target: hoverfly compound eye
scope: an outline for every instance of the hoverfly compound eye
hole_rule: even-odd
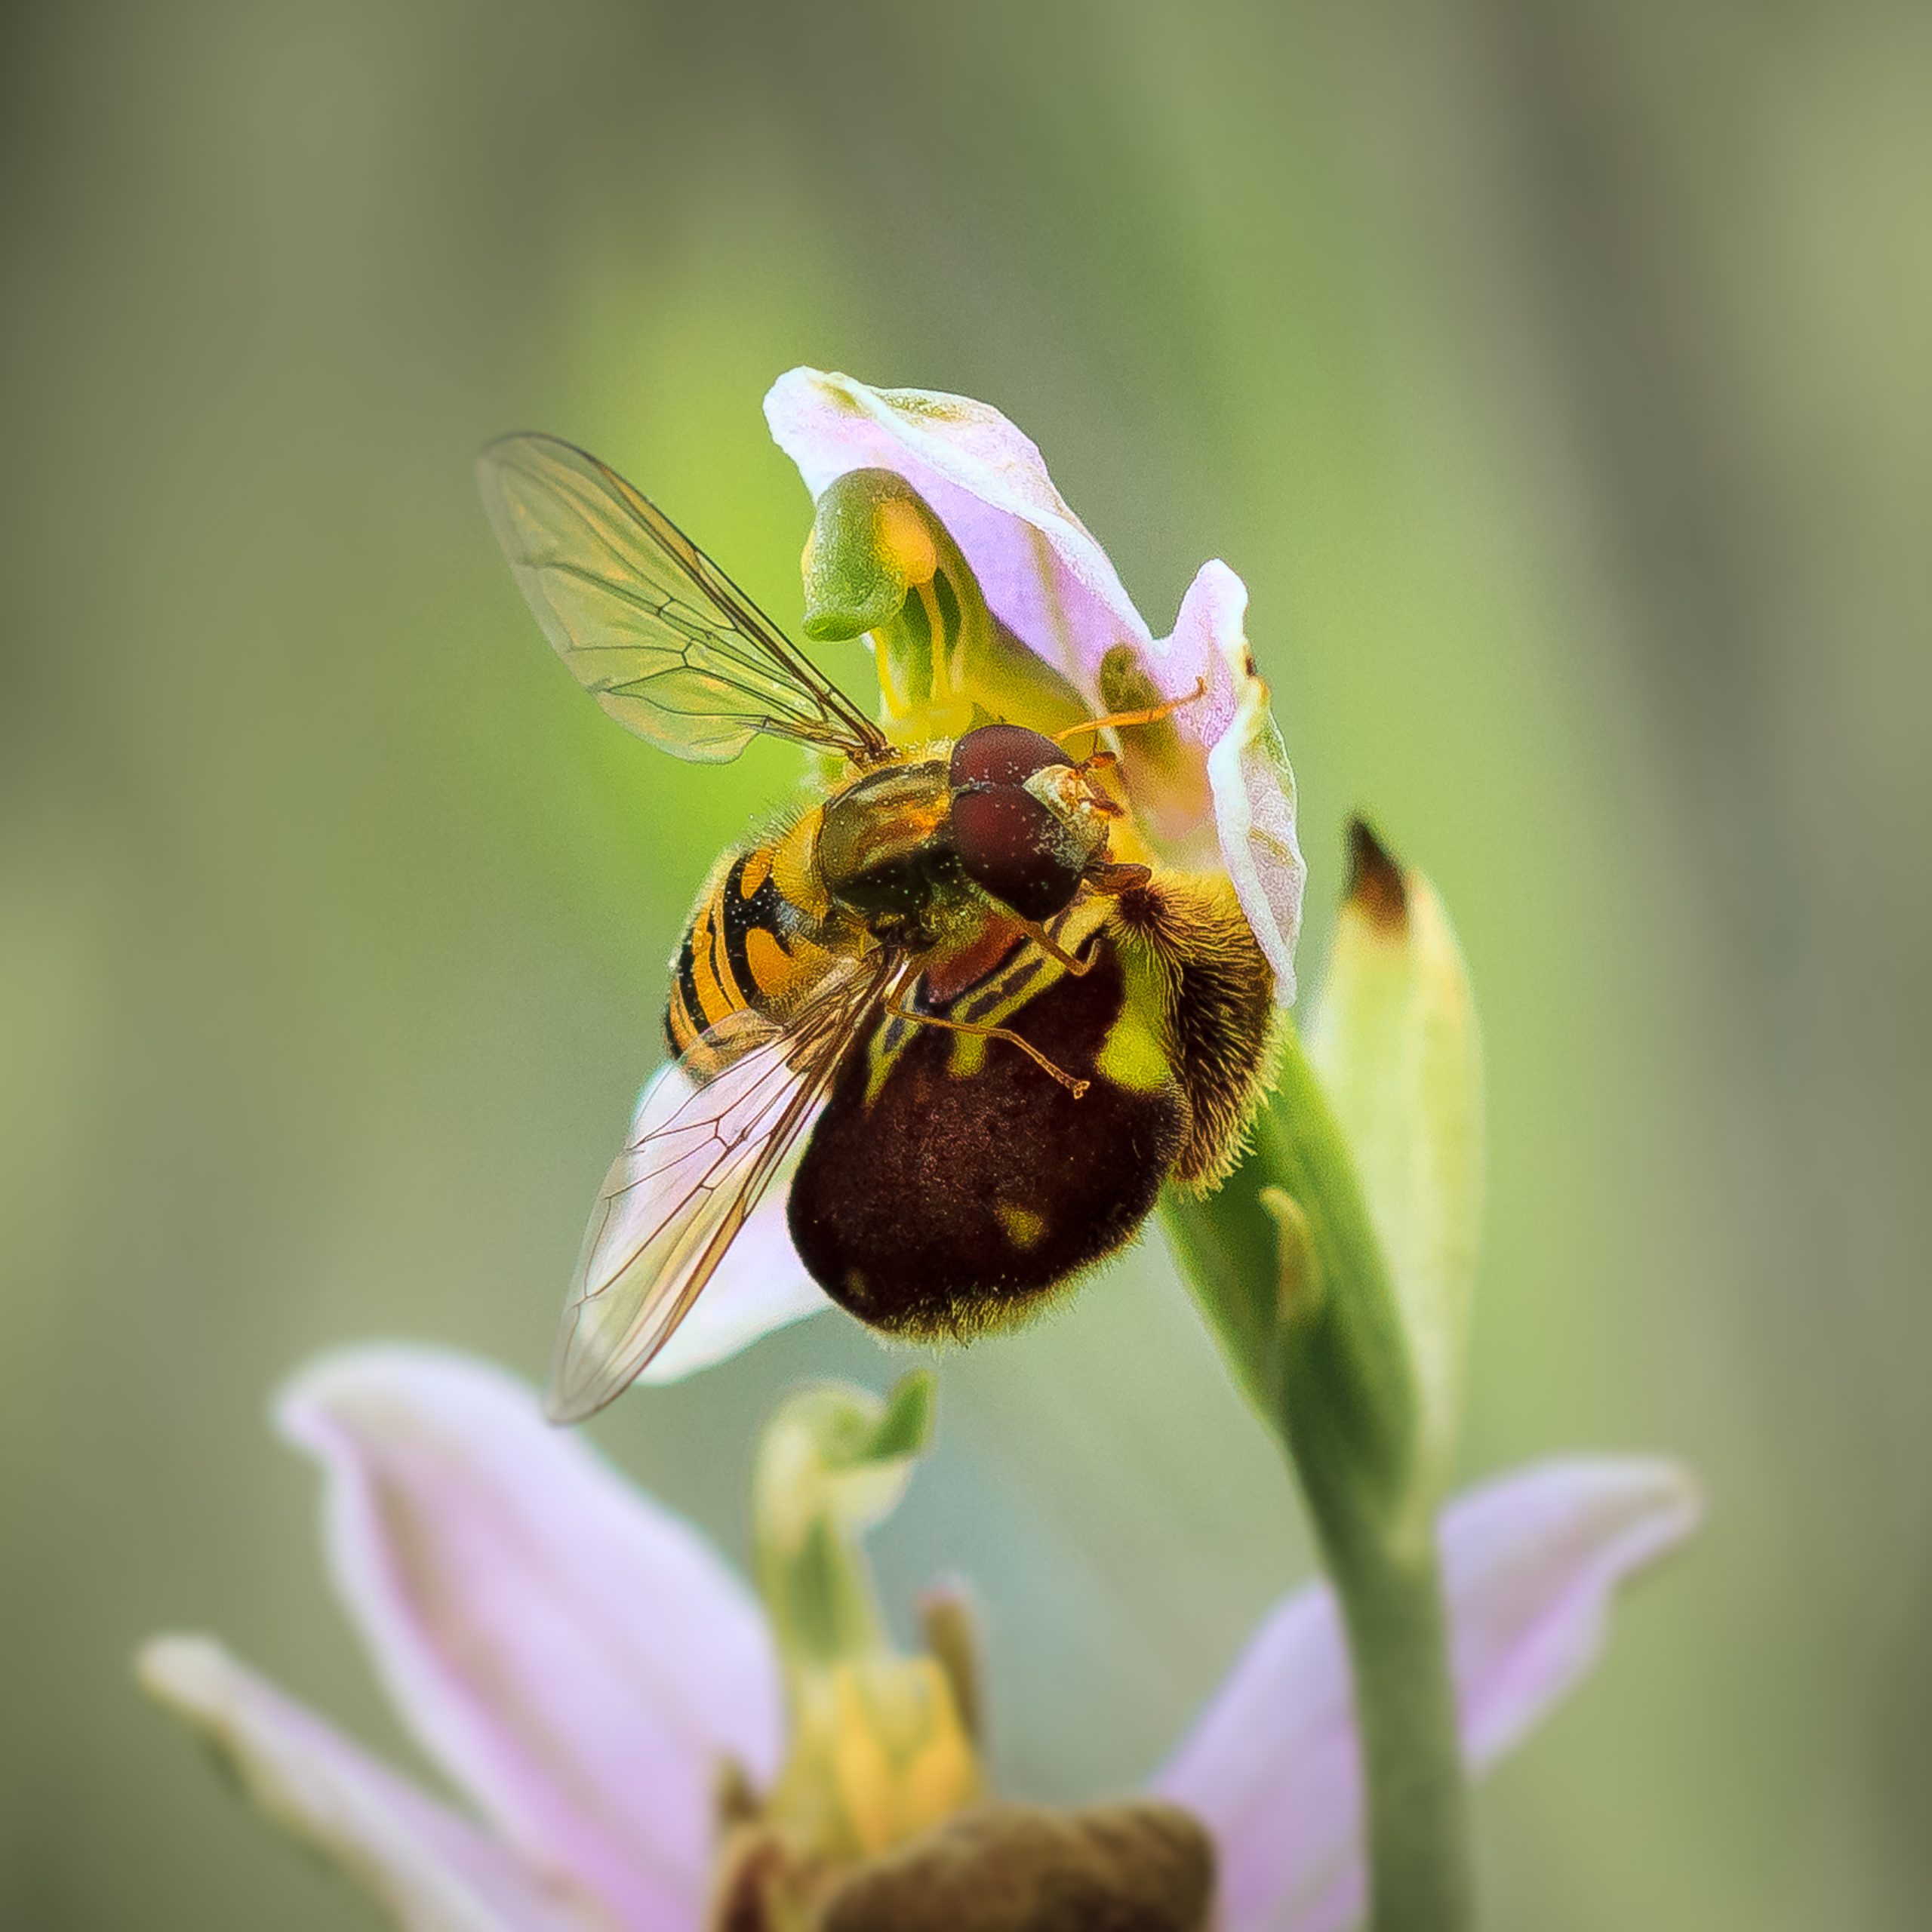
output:
[[[1001,724],[980,727],[964,734],[954,747],[950,761],[953,838],[963,869],[978,885],[1025,918],[1038,923],[1064,909],[1076,893],[1090,851],[1060,811],[1027,782],[1051,768],[1072,768],[1073,762],[1054,740],[1022,726]]]
[[[1064,909],[1078,891],[1084,866],[1077,854],[1069,852],[1065,831],[1052,808],[1017,783],[956,792],[951,808],[954,838],[962,867],[975,882],[1027,920],[1039,922]]]
[[[954,746],[950,762],[950,780],[954,789],[989,786],[1020,786],[1039,771],[1054,765],[1071,766],[1074,762],[1053,740],[1023,726],[996,723],[977,728],[962,735]]]

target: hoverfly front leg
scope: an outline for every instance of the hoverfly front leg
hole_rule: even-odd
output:
[[[1029,921],[1009,912],[1010,921],[1057,964],[1075,977],[1082,977],[1091,970],[1092,960],[1079,958],[1062,947],[1044,926],[1038,922]]]
[[[1102,896],[1114,897],[1146,885],[1152,878],[1152,869],[1144,863],[1102,860],[1089,867],[1082,881]]]
[[[895,997],[887,998],[884,1010],[894,1017],[912,1023],[929,1026],[963,1035],[1002,1040],[1017,1047],[1077,1099],[1084,1096],[1091,1082],[1069,1075],[1045,1057],[1036,1047],[1014,1031],[1004,1027],[955,1020],[918,1011],[903,1004]]]

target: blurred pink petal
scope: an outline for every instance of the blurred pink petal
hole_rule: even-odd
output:
[[[690,1922],[705,1891],[712,1842],[712,1801],[718,1760],[728,1754],[761,1780],[776,1770],[783,1734],[777,1668],[763,1617],[746,1589],[691,1528],[627,1485],[579,1438],[549,1429],[531,1392],[493,1368],[439,1352],[392,1346],[328,1358],[297,1378],[277,1405],[283,1433],[316,1457],[326,1475],[325,1530],[334,1578],[398,1709],[423,1746],[531,1865],[596,1894],[626,1927]]]
[[[178,1635],[155,1639],[142,1649],[137,1666],[149,1691],[211,1739],[235,1766],[252,1800],[285,1827],[336,1858],[407,1932],[585,1932],[596,1920],[570,1911],[563,1900],[543,1890],[508,1850],[471,1823],[363,1752],[318,1718],[284,1697],[206,1639]],[[630,1921],[635,1932],[686,1932],[696,1921],[690,1915]]]
[[[971,563],[990,608],[1023,644],[1069,679],[1098,711],[1101,660],[1115,645],[1128,645],[1163,697],[1184,698],[1204,681],[1204,693],[1173,715],[1180,755],[1155,761],[1140,748],[1125,746],[1123,769],[1138,814],[1177,863],[1200,866],[1220,857],[1276,974],[1281,1003],[1294,995],[1293,953],[1300,923],[1303,867],[1296,840],[1293,780],[1241,628],[1247,595],[1237,575],[1219,561],[1204,565],[1184,601],[1171,638],[1155,641],[1103,549],[1059,495],[1036,447],[998,411],[967,398],[918,390],[875,389],[844,376],[800,368],[781,377],[766,397],[766,414],[775,441],[795,461],[814,498],[836,477],[856,468],[886,468],[903,476],[926,498]]]
[[[1690,1480],[1673,1465],[1648,1460],[1601,1459],[1556,1462],[1491,1483],[1447,1509],[1441,1533],[1466,1749],[1473,1767],[1484,1768],[1524,1735],[1588,1670],[1600,1651],[1615,1586],[1682,1542],[1696,1525],[1700,1506]],[[1339,1932],[1357,1920],[1364,1903],[1357,1767],[1344,1654],[1331,1597],[1325,1586],[1291,1597],[1265,1623],[1188,1740],[1153,1782],[1155,1793],[1186,1806],[1211,1827],[1220,1850],[1221,1907],[1227,1932]]]

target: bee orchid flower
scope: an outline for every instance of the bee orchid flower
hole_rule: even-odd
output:
[[[276,1404],[281,1432],[321,1465],[331,1577],[408,1732],[458,1796],[432,1795],[202,1638],[158,1638],[139,1660],[146,1687],[215,1743],[266,1811],[340,1863],[407,1932],[706,1932],[706,1928],[974,1925],[945,1886],[986,1878],[974,1860],[1001,1859],[1008,1927],[1048,1931],[1093,1918],[1011,1911],[1014,1873],[1026,1857],[1057,1857],[1057,1896],[1131,1895],[1141,1916],[1106,1922],[1239,1932],[1340,1932],[1361,1909],[1361,1811],[1344,1647],[1326,1589],[1292,1595],[1269,1616],[1192,1730],[1136,1801],[1067,1814],[992,1803],[970,1672],[958,1663],[900,1654],[888,1638],[856,1537],[897,1500],[930,1424],[930,1386],[913,1377],[886,1403],[829,1385],[790,1397],[764,1439],[753,1513],[755,1595],[691,1527],[620,1479],[584,1441],[546,1428],[533,1394],[494,1368],[451,1354],[388,1346],[328,1358],[298,1377]],[[1479,1767],[1516,1743],[1594,1663],[1614,1588],[1687,1535],[1697,1505],[1681,1474],[1651,1460],[1554,1461],[1491,1483],[1454,1503],[1439,1525],[1464,1749]]]
[[[1171,634],[1158,639],[1131,601],[1106,553],[1060,496],[1035,445],[995,408],[956,395],[872,387],[843,375],[798,368],[778,380],[764,405],[774,440],[796,463],[817,507],[804,560],[807,634],[820,640],[865,638],[877,663],[885,729],[899,744],[946,740],[992,717],[1054,735],[1094,717],[1164,714],[1116,727],[1105,760],[1116,772],[1123,817],[1113,841],[1116,857],[1226,875],[1272,975],[1277,1004],[1292,1001],[1305,871],[1297,838],[1295,783],[1244,628],[1247,592],[1226,563],[1204,563],[1183,597]],[[730,1355],[772,1328],[826,1307],[826,1297],[794,1252],[784,1185],[768,1192],[681,1324],[645,1371],[645,1380],[672,1380]],[[635,1137],[653,1111],[648,1089],[632,1128]]]
[[[964,397],[918,390],[876,389],[843,375],[799,368],[778,380],[764,405],[774,438],[797,465],[820,511],[814,538],[822,538],[851,497],[885,509],[859,536],[852,563],[816,571],[817,543],[808,555],[806,630],[815,637],[844,635],[920,589],[931,540],[878,491],[876,478],[895,477],[924,502],[959,552],[993,622],[983,660],[965,666],[961,686],[1001,694],[1002,714],[1042,729],[1180,701],[1168,718],[1120,732],[1121,766],[1140,832],[1171,863],[1225,869],[1275,975],[1279,1002],[1291,1001],[1305,871],[1297,838],[1294,780],[1244,629],[1248,593],[1238,576],[1220,560],[1204,563],[1184,596],[1171,635],[1156,640],[1103,549],[1059,494],[1037,447],[997,409]],[[1061,706],[1019,705],[1010,697],[1026,657],[1060,680]],[[854,567],[888,565],[896,549],[913,559],[871,599],[838,596]],[[895,681],[882,680],[890,715]]]

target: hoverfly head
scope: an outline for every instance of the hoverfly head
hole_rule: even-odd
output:
[[[955,743],[950,760],[952,835],[962,869],[977,884],[1026,919],[1038,922],[1054,916],[1071,903],[1088,868],[1104,853],[1108,838],[1107,820],[1118,810],[1062,747],[1041,734],[1016,724],[995,724],[969,731]]]

